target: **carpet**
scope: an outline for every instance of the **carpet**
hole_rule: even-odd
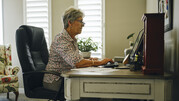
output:
[[[49,101],[46,99],[39,99],[27,98],[24,93],[23,89],[19,89],[19,94],[18,101]],[[15,101],[15,94],[12,92],[10,92],[9,95],[9,99],[7,99],[7,93],[0,93],[0,101]]]
[[[19,89],[19,94],[18,101],[49,101],[46,99],[39,99],[29,98],[25,96],[23,89]],[[10,92],[9,95],[9,99],[7,99],[7,93],[0,93],[0,101],[15,101],[15,94],[12,92]],[[145,100],[136,100],[122,99],[100,99],[96,101],[147,101]],[[82,99],[79,101],[95,101],[97,100],[91,99]]]
[[[5,98],[7,97],[7,94],[5,93],[0,93],[0,101],[15,101],[15,94],[11,92],[10,94],[9,92],[9,99]],[[18,99],[18,101],[49,101],[46,99],[36,99],[28,98],[22,93],[20,93]],[[110,99],[102,99],[97,101],[147,101],[145,100],[132,100],[122,99],[124,100],[120,99],[114,99],[116,100],[112,99],[114,100]],[[86,100],[79,100],[82,101],[96,101],[91,99],[90,100],[88,99],[84,99]]]

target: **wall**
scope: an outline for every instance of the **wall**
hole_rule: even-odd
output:
[[[179,59],[179,18],[178,20],[179,16],[179,13],[177,11],[179,8],[179,6],[176,4],[179,4],[179,0],[173,0],[173,28],[172,30],[165,33],[164,34],[165,45],[164,56],[164,68],[165,72],[170,72],[174,74],[175,75],[175,79],[173,81],[173,100],[171,101],[179,101],[179,95],[178,97],[179,90],[179,86],[178,88],[179,82],[179,61],[178,63]],[[147,0],[147,8],[148,6],[147,11],[150,12],[157,12],[158,10],[158,5],[157,7],[158,3],[157,0]],[[155,5],[154,9],[152,6],[150,8],[150,4],[151,5]]]
[[[157,3],[158,5],[158,0],[146,0],[146,12],[149,13],[157,13],[158,11],[158,7]]]
[[[52,41],[54,39],[55,35],[61,32],[63,28],[62,16],[65,10],[70,7],[74,5],[74,0],[52,0],[52,7],[51,5],[52,9]]]
[[[110,58],[114,58],[114,56],[124,56],[124,49],[129,47],[129,40],[127,40],[127,36],[132,33],[136,33],[135,34],[133,41],[135,41],[136,35],[137,37],[139,31],[143,28],[143,23],[141,20],[142,15],[143,15],[146,10],[146,1],[144,0],[106,0],[105,5],[105,27],[106,28],[105,31],[106,36],[105,37],[105,44],[106,57]]]
[[[11,44],[12,50],[12,65],[15,66],[19,66],[20,68],[20,65],[17,55],[15,40],[15,38],[16,28],[17,30],[19,26],[23,24],[23,0],[3,0],[3,11],[4,17],[3,15],[4,21],[4,44]],[[23,87],[22,78],[22,73],[20,69],[20,72],[18,74],[19,79],[20,87]]]
[[[177,4],[179,4],[179,0],[173,0],[173,30],[169,31],[170,32],[165,33],[165,69],[166,71],[170,71],[174,73],[176,75],[173,84],[174,84],[173,87],[174,92],[173,93],[173,99],[174,97],[173,101],[179,101],[179,95],[178,97],[179,91],[179,63],[179,35],[179,15],[178,11],[179,7]]]

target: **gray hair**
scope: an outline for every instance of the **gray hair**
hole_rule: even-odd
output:
[[[74,22],[77,18],[82,17],[84,17],[84,14],[80,9],[70,8],[68,9],[67,9],[62,17],[64,26],[64,29],[68,28],[68,21],[70,21],[70,23]]]

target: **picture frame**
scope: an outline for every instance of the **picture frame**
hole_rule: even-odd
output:
[[[165,24],[164,22],[165,26],[164,24],[165,28],[165,32],[169,31],[173,29],[173,0],[158,0],[158,13],[165,13],[164,15],[165,21],[164,19]]]

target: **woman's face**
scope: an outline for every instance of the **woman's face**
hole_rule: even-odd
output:
[[[72,28],[71,29],[72,33],[76,34],[76,35],[81,33],[82,29],[83,26],[84,28],[83,18],[81,17],[77,18],[72,24]]]

